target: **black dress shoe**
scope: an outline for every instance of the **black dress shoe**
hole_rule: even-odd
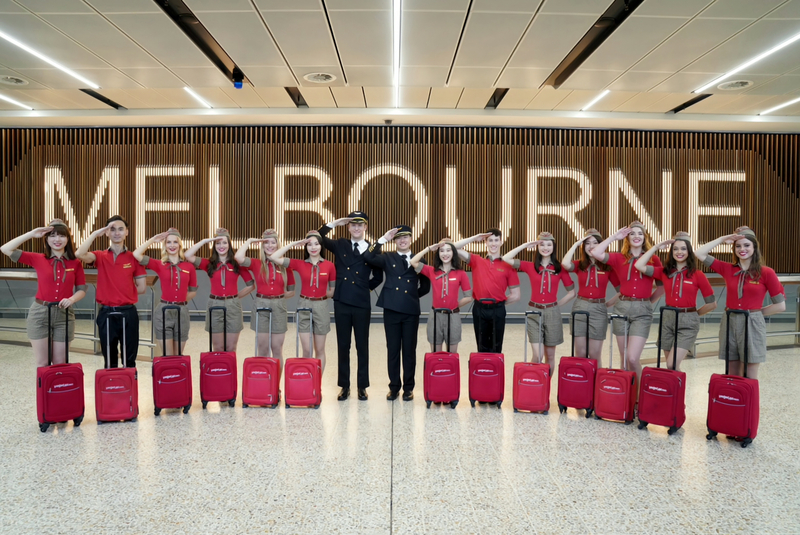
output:
[[[413,391],[407,391],[409,392],[404,392],[402,397],[403,401],[410,401],[414,399],[414,396]]]
[[[358,399],[363,401],[368,399],[368,395],[367,394],[366,389],[360,388],[358,390]]]
[[[389,391],[389,393],[387,393],[386,399],[390,401],[392,401],[398,398],[399,392],[397,391]]]
[[[337,398],[340,401],[346,400],[349,396],[349,388],[345,387],[343,387],[340,391]]]

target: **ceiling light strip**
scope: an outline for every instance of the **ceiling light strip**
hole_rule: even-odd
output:
[[[700,93],[718,84],[728,78],[738,73],[778,51],[792,44],[800,39],[800,32],[789,39],[759,55],[741,64],[732,70],[713,80],[707,84],[693,91],[695,93]]]
[[[8,102],[12,104],[30,111],[33,111],[33,108],[30,107],[15,100],[1,94],[0,95],[0,100],[2,100]]]
[[[67,74],[79,80],[94,89],[99,89],[100,86],[75,72],[65,67],[59,63],[45,55],[19,41],[0,30],[0,37],[40,59]]]
[[[212,109],[212,106],[195,92],[191,89],[188,87],[184,87],[184,90],[188,92],[191,96],[201,104],[207,108]]]
[[[597,103],[610,93],[610,90],[604,90],[603,92],[598,95],[598,96],[585,106],[580,110],[582,111],[586,111],[588,110]]]
[[[796,103],[800,103],[800,98],[797,98],[779,105],[762,112],[761,112],[757,115],[765,115],[786,107],[787,107]]]
[[[400,46],[401,26],[402,0],[393,0],[393,72],[394,106],[396,108],[400,107]]]

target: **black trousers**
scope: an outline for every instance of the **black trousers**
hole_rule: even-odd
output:
[[[407,314],[384,309],[384,325],[387,347],[387,361],[389,380],[389,387],[392,392],[399,392],[402,386],[404,393],[413,391],[415,384],[416,350],[420,316],[416,314]],[[402,367],[403,371],[401,383],[401,350],[402,352]]]
[[[135,367],[139,341],[139,321],[138,312],[135,306],[123,307],[111,307],[101,306],[96,320],[101,347],[105,363],[109,362],[109,355],[107,354],[108,336],[110,336],[110,367],[117,367],[119,355],[121,349],[123,334],[123,317],[125,322],[125,333],[126,367]]]
[[[358,364],[357,375],[357,388],[364,389],[369,388],[369,344],[368,340],[371,316],[371,309],[356,307],[336,301],[334,301],[335,324],[337,337],[338,359],[338,385],[343,388],[350,388],[350,364],[351,332],[355,337]]]
[[[484,304],[476,300],[472,311],[473,317],[473,322],[478,349],[479,352],[483,352],[502,353],[506,314],[505,306],[503,303],[493,304]],[[493,344],[493,329],[495,329]]]

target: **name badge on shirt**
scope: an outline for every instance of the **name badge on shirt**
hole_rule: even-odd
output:
[[[684,284],[693,284],[693,282],[692,281],[688,281],[684,280]]]
[[[123,269],[127,269],[132,267],[132,264],[131,263],[127,263],[123,265]]]
[[[329,274],[326,272],[321,272],[320,275],[322,276],[326,276]]]
[[[74,271],[76,269],[72,268],[66,268],[65,271],[70,272]]]
[[[188,270],[180,269],[181,272],[185,273],[189,273],[189,271]]]
[[[452,277],[448,279],[451,281],[457,281],[457,278]]]
[[[748,281],[749,284],[759,285],[760,283],[760,281]]]

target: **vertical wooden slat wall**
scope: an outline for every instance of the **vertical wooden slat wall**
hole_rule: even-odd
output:
[[[415,249],[448,235],[458,239],[494,227],[507,229],[509,246],[534,238],[532,231],[553,231],[562,254],[575,239],[574,229],[596,227],[603,233],[613,232],[612,221],[624,225],[647,214],[663,237],[688,228],[697,217],[695,243],[704,242],[746,223],[760,236],[767,263],[780,272],[800,272],[800,256],[794,252],[800,237],[800,144],[797,135],[765,134],[458,127],[265,126],[261,127],[183,127],[71,129],[2,129],[1,242],[46,223],[47,213],[71,221],[75,238],[103,225],[114,205],[131,223],[129,246],[170,226],[179,227],[187,242],[207,237],[216,224],[230,229],[237,243],[270,227],[282,227],[285,239],[296,239],[334,217],[343,217],[356,206],[370,214],[370,239],[376,239],[392,225],[417,223]],[[592,194],[588,204],[574,214],[569,207],[580,199],[580,177],[587,179]],[[696,202],[690,202],[691,177],[706,173],[698,184]],[[700,211],[720,211],[740,209],[741,216],[709,215]],[[99,188],[102,177],[112,177],[117,189]],[[64,184],[46,191],[45,174]],[[283,176],[282,201],[276,195],[277,176]],[[30,243],[24,247],[41,252],[42,243]],[[1,258],[0,267],[10,267],[9,259]],[[538,183],[535,194],[528,188]],[[616,217],[609,209],[617,205]]]

